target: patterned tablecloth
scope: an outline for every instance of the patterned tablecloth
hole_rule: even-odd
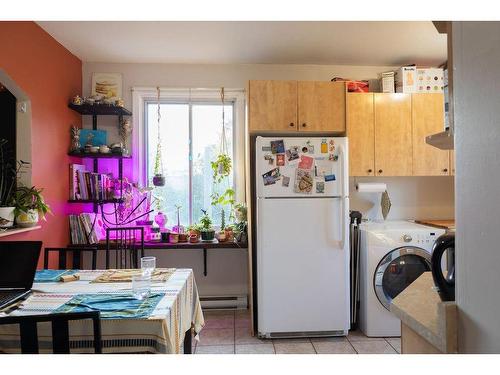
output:
[[[191,269],[176,269],[166,282],[152,282],[151,293],[161,293],[162,297],[147,318],[101,319],[103,346],[103,352],[114,353],[148,352],[153,353],[182,353],[185,332],[193,326],[196,337],[204,325],[204,321],[194,276]],[[71,282],[41,282],[33,284],[33,293],[18,308],[8,314],[12,316],[50,313],[60,308],[77,295],[88,294],[131,294],[131,282],[101,283],[92,283],[93,280],[102,274],[104,270],[79,270],[80,280]],[[93,352],[92,343],[93,337],[91,320],[70,322],[70,346],[76,352]],[[0,329],[0,351],[10,353],[18,353],[20,347],[18,326],[4,324]],[[52,352],[52,341],[50,323],[38,323],[38,331],[40,352]],[[5,316],[4,312],[0,316]]]

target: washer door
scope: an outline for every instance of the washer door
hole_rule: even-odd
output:
[[[431,270],[430,254],[421,248],[410,246],[397,248],[388,253],[380,262],[377,267],[374,276],[374,287],[377,297],[383,306],[388,310],[390,303],[394,298],[414,281],[423,273]]]

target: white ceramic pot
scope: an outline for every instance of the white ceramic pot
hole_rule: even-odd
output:
[[[15,207],[0,207],[0,228],[8,228],[13,226],[15,217],[14,213]]]
[[[16,216],[16,223],[21,227],[31,227],[36,226],[39,220],[39,215],[37,210],[31,209],[26,212],[23,212]]]

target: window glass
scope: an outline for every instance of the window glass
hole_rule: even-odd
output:
[[[197,103],[160,103],[160,123],[163,172],[166,178],[166,184],[162,187],[155,187],[154,194],[162,197],[162,210],[166,213],[168,220],[167,226],[171,227],[177,224],[176,204],[181,206],[180,223],[185,226],[199,221],[203,209],[207,210],[216,225],[221,225],[221,210],[211,206],[211,195],[214,189],[212,177],[213,173],[210,162],[215,160],[221,147],[222,121],[222,105],[214,103]],[[147,106],[147,146],[148,183],[152,186],[157,145],[157,104],[151,101]],[[228,154],[233,161],[233,103],[224,105],[225,133]],[[228,188],[233,188],[234,184],[233,173],[218,186],[218,192],[222,193]],[[230,207],[226,205],[225,210],[226,223],[229,223]],[[192,162],[190,166],[190,136],[191,134]],[[191,180],[191,191],[189,188]]]

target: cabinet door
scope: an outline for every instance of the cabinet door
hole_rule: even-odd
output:
[[[373,176],[375,167],[374,156],[375,141],[374,136],[374,95],[371,93],[349,93],[347,96],[347,135],[349,143],[349,174],[352,176]]]
[[[344,82],[326,82],[302,81],[298,83],[298,126],[299,131],[312,132],[345,132],[346,91]]]
[[[444,98],[442,94],[424,94],[412,94],[412,129],[413,151],[413,175],[420,176],[450,175],[450,160],[449,151],[439,149],[425,143],[425,137],[432,134],[442,132],[444,128]]]
[[[249,81],[249,102],[248,106],[249,116],[249,131],[291,131],[296,132],[297,128],[297,81]]]
[[[411,98],[410,94],[394,94],[374,93],[375,113],[375,172],[377,176],[412,176],[412,153]]]

